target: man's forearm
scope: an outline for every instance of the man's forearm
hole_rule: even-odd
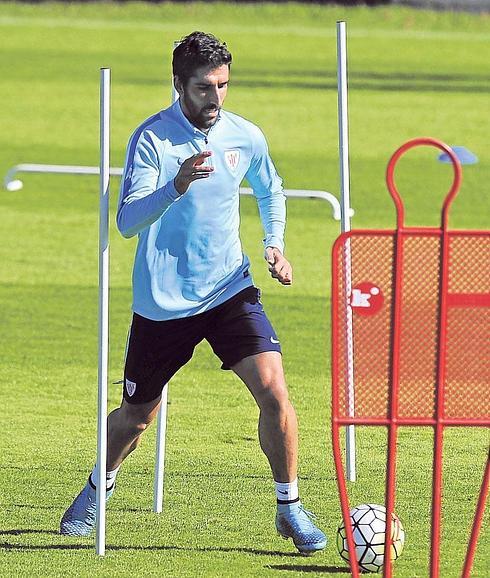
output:
[[[175,187],[173,179],[163,187],[153,192],[148,192],[140,191],[127,195],[120,203],[117,214],[117,225],[119,230],[124,237],[129,238],[137,234],[149,226],[159,218],[180,196]]]
[[[257,199],[261,219],[265,233],[264,245],[278,248],[282,253],[284,250],[284,235],[286,220],[285,194],[281,191],[268,196]]]

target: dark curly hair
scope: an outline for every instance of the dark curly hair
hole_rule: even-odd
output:
[[[173,52],[173,62],[172,60],[173,73],[182,83],[185,86],[196,69],[205,66],[212,66],[217,68],[223,65],[230,67],[232,60],[232,55],[228,50],[226,44],[219,41],[215,36],[203,32],[195,31],[183,38]]]

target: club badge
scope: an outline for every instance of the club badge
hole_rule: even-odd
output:
[[[230,171],[234,173],[237,169],[239,164],[240,156],[240,151],[235,149],[231,150],[226,150],[224,154],[226,164]]]
[[[131,381],[130,380],[126,378],[125,383],[126,389],[129,397],[133,396],[136,390],[136,383]]]

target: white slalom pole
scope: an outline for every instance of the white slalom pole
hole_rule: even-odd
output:
[[[166,435],[167,414],[168,396],[168,384],[166,384],[162,392],[160,409],[158,413],[157,422],[155,473],[154,488],[153,511],[156,513],[161,513],[163,509],[164,478]]]
[[[342,21],[337,21],[337,64],[339,143],[340,165],[341,205],[341,232],[347,232],[351,230],[350,219],[351,212],[350,201],[349,144],[348,137],[348,93],[347,68],[346,23]],[[348,414],[350,418],[355,412],[355,400],[353,354],[353,329],[352,310],[348,305],[346,311],[346,326],[345,331],[347,358],[347,392]],[[346,466],[347,480],[356,481],[356,459],[355,428],[353,424],[346,427]],[[345,299],[348,300],[351,294],[352,287],[351,276],[351,260],[350,241],[346,242],[344,255],[345,285]]]
[[[155,472],[154,477],[154,488],[153,511],[160,514],[163,510],[164,478],[165,476],[165,459],[166,437],[167,414],[168,398],[168,392],[169,384],[165,384],[162,393],[160,409],[158,413],[157,422]],[[172,79],[172,102],[175,102],[179,97]],[[174,41],[174,49],[180,43]]]
[[[96,553],[102,557],[105,553],[106,460],[107,456],[107,395],[108,373],[109,323],[109,162],[110,140],[110,69],[103,67],[100,71],[100,195],[99,218],[99,296],[98,319],[98,389],[97,450],[96,511]]]

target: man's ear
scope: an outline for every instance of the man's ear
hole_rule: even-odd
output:
[[[177,75],[173,77],[174,86],[179,96],[183,96],[184,91],[183,84]]]

